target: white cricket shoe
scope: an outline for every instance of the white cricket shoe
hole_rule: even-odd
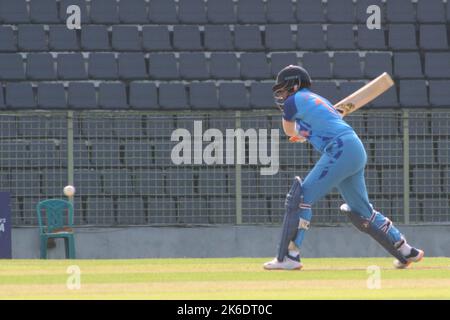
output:
[[[301,262],[293,260],[286,256],[281,262],[276,258],[268,262],[264,263],[264,269],[269,270],[299,270],[304,266]]]
[[[409,255],[405,256],[405,258],[407,261],[407,263],[406,264],[399,261],[400,260],[395,259],[393,263],[394,267],[398,269],[404,269],[408,267],[412,262],[419,262],[424,256],[424,251],[419,249],[413,248],[411,248],[411,252]]]

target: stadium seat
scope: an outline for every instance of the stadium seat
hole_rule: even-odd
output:
[[[94,79],[98,79],[113,80],[118,79],[118,68],[117,63],[115,57],[113,53],[90,53],[88,63],[88,68],[89,78]]]
[[[179,60],[179,70],[181,78],[187,80],[204,80],[209,78],[209,73],[207,67],[206,57],[205,57],[204,53],[180,53]]]
[[[415,10],[413,4],[411,0],[399,0],[395,1],[386,1],[386,9],[387,19],[389,22],[400,23],[411,22],[415,22],[416,19],[415,14]]]
[[[374,151],[375,157],[375,164],[387,166],[390,165],[403,165],[403,145],[401,139],[392,139],[388,140],[384,139],[375,141],[375,147]]]
[[[208,222],[215,224],[232,224],[236,222],[235,209],[236,204],[234,199],[219,197],[221,198],[211,197],[207,199]]]
[[[396,169],[392,169],[382,168],[381,173],[381,177],[382,185],[381,192],[391,195],[393,194],[398,195],[404,193],[404,185],[403,172]]]
[[[233,51],[233,41],[231,31],[229,27],[225,25],[206,25],[205,28],[204,40],[205,42],[205,49],[213,51]]]
[[[417,4],[417,21],[420,23],[445,23],[445,13],[444,2],[441,0],[419,0]]]
[[[272,89],[273,83],[257,82],[252,82],[250,90],[250,104],[251,108],[258,109],[273,108],[274,104],[274,101],[272,93]]]
[[[147,2],[144,0],[129,0],[125,1],[120,1],[118,5],[119,5],[119,18],[122,23],[129,24],[143,24],[148,23],[147,14]]]
[[[429,78],[450,78],[450,52],[425,52],[425,75]]]
[[[389,47],[394,50],[417,49],[415,27],[411,24],[390,24],[389,27]]]
[[[338,102],[337,98],[339,94],[338,90],[334,81],[314,81],[311,87],[311,90],[321,96],[328,100],[332,103],[334,104],[334,103]]]
[[[222,108],[227,109],[245,109],[249,108],[249,101],[246,88],[244,83],[232,83],[222,82],[219,87],[219,104]]]
[[[21,55],[16,53],[2,53],[0,56],[0,80],[21,80],[25,79],[24,64]]]
[[[292,52],[275,52],[273,53],[272,53],[270,58],[271,62],[271,73],[272,77],[276,77],[279,71],[288,65],[292,64],[294,65],[298,65],[298,59],[296,53]]]
[[[187,51],[202,50],[201,37],[199,29],[196,25],[189,26],[175,25],[173,35],[173,46],[175,50],[179,50],[181,51],[185,50]]]
[[[80,8],[81,20],[81,25],[86,24],[90,22],[89,13],[88,15],[87,6],[87,1],[85,0],[61,0],[60,3],[59,10],[60,8],[59,14],[61,22],[62,21],[66,21],[68,17],[72,14],[72,11],[69,15],[67,12],[68,7],[74,5],[78,6]]]
[[[219,107],[218,99],[217,90],[215,83],[211,82],[202,82],[198,83],[192,82],[189,86],[190,104],[193,109],[218,109]]]
[[[87,72],[85,68],[85,61],[81,53],[75,53],[71,54],[59,54],[57,57],[57,70],[58,78],[64,80],[80,80],[87,79]]]
[[[235,40],[234,44],[236,50],[241,51],[245,51],[262,50],[263,48],[262,44],[261,33],[257,25],[236,25],[235,28],[235,34],[234,32]]]
[[[172,196],[187,196],[194,195],[199,190],[193,190],[199,188],[197,187],[194,188],[194,176],[192,170],[183,168],[177,168],[173,169],[169,169],[165,170],[166,176],[166,194]]]
[[[99,107],[106,109],[127,109],[128,107],[127,103],[126,88],[124,83],[100,83],[99,88],[99,95],[98,93],[99,101]]]
[[[93,109],[97,108],[97,102],[95,89],[93,83],[79,83],[73,82],[69,83],[68,90],[68,104],[69,108],[80,109]]]
[[[62,164],[60,160],[60,154],[55,141],[37,140],[33,140],[30,144],[30,165],[37,168],[40,167],[51,167],[55,168],[58,167],[60,168]]]
[[[377,107],[381,107],[394,108],[399,106],[398,101],[397,92],[395,86],[393,86],[385,92],[380,96],[375,99],[371,104],[372,106]]]
[[[265,45],[268,50],[272,51],[293,50],[295,47],[293,36],[290,25],[282,24],[278,24],[276,25],[267,25],[265,32]]]
[[[141,138],[143,134],[143,116],[139,114],[128,117],[125,121],[115,121],[114,130],[115,134],[122,139],[126,139]]]
[[[61,187],[64,186],[67,179],[67,170],[54,170],[48,169],[42,171],[43,194],[50,198],[58,196],[62,193]]]
[[[149,74],[150,78],[158,80],[169,80],[173,79],[174,80],[180,77],[175,56],[173,53],[151,53],[149,56]]]
[[[430,137],[423,140],[419,140],[411,139],[409,144],[410,154],[410,162],[412,165],[433,164],[435,162],[433,150],[433,143]]]
[[[22,83],[6,83],[6,105],[11,108],[16,109],[27,109],[34,108],[36,105],[35,99],[32,87],[30,83],[20,82]]]
[[[420,25],[420,48],[427,50],[437,50],[439,49],[448,50],[447,30],[446,25],[442,24],[440,25]]]
[[[296,23],[296,20],[294,16],[295,11],[291,0],[268,0],[266,3],[267,7],[267,11],[266,15],[267,17],[267,21],[269,24],[284,23]]]
[[[183,126],[174,126],[174,117],[165,115],[163,116],[148,116],[145,122],[146,125],[145,130],[145,136],[153,138],[161,138],[166,139],[171,136],[172,132],[177,128],[181,128]]]
[[[143,34],[143,49],[147,51],[166,51],[172,49],[170,41],[170,34],[168,28],[165,26],[143,26],[142,30]]]
[[[438,141],[438,162],[441,164],[449,165],[450,163],[450,141],[448,140],[442,140]],[[450,182],[450,181],[446,181],[449,182]]]
[[[6,141],[2,142],[2,157],[0,157],[0,166],[3,168],[13,168],[28,167],[30,161],[29,157],[30,155],[28,147],[29,142],[24,140],[20,141],[16,141]],[[12,174],[11,179],[16,178]],[[32,177],[29,178],[31,181]]]
[[[412,182],[411,184],[412,188],[412,192],[420,194],[441,194],[442,192],[441,184],[440,179],[440,172],[437,168],[435,169],[425,169],[413,168],[412,173]]]
[[[334,77],[339,78],[348,79],[361,78],[362,74],[360,58],[358,53],[351,52],[347,53],[334,53],[334,60],[333,69]]]
[[[205,24],[207,21],[206,14],[205,1],[201,0],[178,0],[178,19],[180,23],[193,24]]]
[[[234,53],[212,53],[210,59],[210,74],[213,79],[238,79],[240,75],[239,74],[238,59]]]
[[[27,8],[26,0],[18,0],[14,1],[6,0],[0,0],[0,20],[6,24],[10,24],[25,23],[29,22],[29,16]]]
[[[147,214],[144,208],[144,200],[140,197],[124,197],[118,198],[117,217],[117,223],[121,225],[141,225],[146,224],[147,220]]]
[[[173,224],[178,222],[178,215],[175,202],[171,197],[161,198],[154,198],[148,197],[148,215],[149,213],[148,219],[149,223],[154,224]]]
[[[104,117],[93,116],[91,117],[82,119],[80,128],[83,136],[85,138],[90,142],[89,146],[93,146],[94,150],[95,149],[101,148],[103,144],[109,145],[110,144],[118,143],[118,140],[111,140],[111,137],[115,136],[116,122],[112,118],[104,116]],[[106,138],[110,140],[97,140],[91,141],[91,139],[98,139],[101,138]],[[100,143],[100,147],[96,145]]]
[[[381,73],[386,72],[391,75],[393,74],[392,63],[392,57],[390,53],[384,52],[378,52],[374,53],[370,52],[365,54],[365,62],[364,73],[365,77],[370,78],[374,78],[380,75]]]
[[[401,129],[402,127],[399,121],[396,117],[388,116],[383,117],[367,117],[367,134],[370,136],[397,136],[401,134]]]
[[[177,203],[178,213],[177,222],[183,224],[206,224],[210,223],[208,210],[206,200],[203,198],[193,199],[190,197],[179,197]]]
[[[365,82],[361,81],[344,81],[346,82],[341,82],[339,86],[339,94],[338,98],[341,99],[342,99],[348,96],[357,90],[365,85]]]
[[[203,170],[199,172],[198,187],[199,185],[199,192],[201,195],[220,196],[224,196],[232,194],[234,195],[234,188],[230,185],[234,184],[234,174],[230,174],[227,169],[218,169],[214,168],[213,170]]]
[[[450,87],[450,80],[430,80],[429,83],[429,88],[430,92],[429,93],[431,106],[436,107],[450,107],[450,90],[448,90]]]
[[[384,3],[380,0],[358,0],[356,3],[356,12],[355,10],[356,18],[358,23],[366,23],[368,18],[372,13],[367,13],[367,8],[368,10],[369,6],[374,5],[378,6],[381,10],[380,9],[381,19],[381,23],[385,23],[385,8]]]
[[[261,24],[266,23],[265,11],[264,2],[261,0],[239,0],[237,3],[237,19],[240,24]]]
[[[426,84],[424,80],[400,80],[400,89],[399,98],[401,106],[406,107],[428,107],[427,90]]]
[[[206,2],[207,8],[207,15],[209,23],[220,24],[232,24],[236,23],[237,19],[234,10],[234,2],[231,0],[209,0]]]
[[[326,78],[327,79],[331,78],[331,63],[330,58],[328,54],[324,52],[317,53],[305,53],[302,58],[302,64],[305,69],[310,73],[311,77],[315,78],[320,79]]]
[[[325,50],[326,48],[325,38],[325,34],[323,30],[322,25],[318,24],[298,24],[297,41],[297,48],[303,50]]]
[[[91,140],[92,144],[92,158],[94,166],[98,168],[109,167],[118,167],[120,164],[120,150],[119,146],[118,141],[110,139],[98,139],[96,140]]]
[[[129,193],[133,193],[133,189],[131,181],[132,181],[131,174],[128,170],[122,169],[105,169],[100,172],[102,177],[103,185],[103,190],[105,194],[110,195],[125,195]]]
[[[53,51],[78,51],[80,48],[78,43],[76,31],[74,30],[70,30],[65,26],[57,25],[49,26],[49,48]]]
[[[110,46],[108,32],[106,26],[102,25],[85,25],[81,30],[81,46],[83,50],[90,51],[106,51],[111,49]]]
[[[58,23],[59,21],[58,13],[57,8],[57,3],[53,0],[42,0],[38,2],[34,1],[30,1],[30,19],[32,23]]]
[[[164,23],[174,24],[178,23],[175,1],[159,0],[152,0],[149,4],[149,18],[151,23],[158,24],[166,24]]]
[[[4,109],[5,107],[5,102],[3,92],[3,88],[0,88],[1,89],[0,92],[0,109]],[[1,129],[2,129],[0,132],[0,136],[1,134],[3,137],[3,129],[4,129],[2,125]],[[6,131],[10,130],[7,128],[5,128]],[[6,123],[5,126],[7,126]]]
[[[94,194],[88,193],[89,196],[86,203],[86,216],[88,221],[97,225],[113,225],[116,223],[115,219],[116,217],[114,207],[114,202],[112,198],[108,197],[97,197],[98,194]]]
[[[270,75],[269,66],[267,60],[266,54],[261,52],[262,53],[242,53],[240,57],[241,78],[247,80],[269,79]]]
[[[121,53],[118,59],[118,63],[119,77],[123,79],[134,79],[132,80],[141,79],[145,79],[149,76],[147,74],[146,67],[145,58],[143,53]]]
[[[157,91],[155,83],[143,82],[130,82],[130,106],[134,109],[158,109],[157,96]]]
[[[130,141],[125,144],[125,154],[124,156],[125,164],[128,168],[137,167],[150,167],[154,165],[154,160],[151,156],[152,152],[152,145],[146,143]]]
[[[75,182],[80,180],[77,180],[77,174],[78,170],[82,171],[81,168],[85,168],[91,166],[89,151],[90,146],[90,142],[83,140],[75,139],[73,145],[73,151],[74,165],[76,169],[75,172]],[[91,183],[95,188],[95,183],[100,184],[100,180]],[[86,188],[89,184],[89,178],[84,185]],[[77,138],[81,135],[78,131]],[[81,184],[75,184],[79,188]],[[86,172],[90,172],[87,169]],[[85,190],[86,193],[89,190]]]
[[[310,0],[297,0],[296,14],[297,20],[303,23],[308,23],[312,22],[319,23],[324,23],[325,21],[324,7],[322,1]]]
[[[52,80],[56,79],[56,72],[54,66],[54,61],[52,55],[47,53],[31,53],[33,54],[28,54],[27,59],[27,78],[31,80]]]
[[[428,117],[424,115],[416,115],[412,114],[409,118],[408,123],[409,121],[409,133],[410,137],[414,136],[423,137],[428,135],[430,131],[430,126],[429,122],[430,122]]]
[[[372,30],[368,29],[366,25],[358,25],[358,36],[357,40],[359,48],[369,50],[385,50],[387,49],[384,30],[380,29],[374,29]]]
[[[327,45],[329,49],[334,50],[346,49],[349,50],[355,49],[355,38],[353,29],[352,25],[348,24],[330,24],[327,28]]]
[[[423,77],[420,57],[418,52],[407,52],[409,53],[401,52],[396,52],[394,55],[394,73],[396,77],[404,79],[411,78],[421,78]]]
[[[91,0],[90,5],[90,17],[92,22],[98,24],[115,24],[119,22],[119,18],[117,4],[116,0]]]
[[[188,106],[185,86],[180,83],[161,83],[159,87],[159,104],[161,108],[166,109],[188,109]]]
[[[327,20],[331,23],[354,23],[355,19],[355,8],[352,0],[328,0],[326,5],[327,9]]]
[[[39,83],[37,93],[37,104],[39,108],[46,109],[63,109],[67,108],[67,105],[64,87],[62,83]]]
[[[122,51],[140,51],[141,47],[140,38],[138,28],[135,26],[117,26],[112,26],[112,46],[113,50]]]
[[[0,26],[0,52],[13,52],[17,51],[17,47],[15,38],[14,31],[11,26]]]
[[[48,50],[46,37],[45,32],[43,25],[19,25],[18,28],[17,38],[18,40],[18,46],[19,50],[26,51],[46,51]]]
[[[431,134],[434,135],[450,135],[450,126],[447,125],[448,121],[448,117],[447,113],[442,114],[436,110],[436,111],[431,113]],[[435,82],[437,81],[430,81],[430,87]],[[431,90],[430,93],[431,95]]]

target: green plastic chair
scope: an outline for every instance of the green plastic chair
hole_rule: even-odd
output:
[[[45,200],[38,203],[37,208],[38,219],[40,230],[40,259],[47,259],[47,243],[49,238],[64,238],[65,246],[66,259],[75,259],[75,243],[73,229],[72,230],[73,222],[73,213],[74,211],[72,203],[68,201],[59,199],[48,199],[50,200]]]

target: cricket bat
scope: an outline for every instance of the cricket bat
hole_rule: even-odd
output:
[[[375,99],[394,85],[394,82],[388,73],[384,72],[379,76],[368,83],[356,91],[340,101],[333,106],[337,111],[341,113],[342,117],[344,117],[354,112]],[[289,141],[294,142],[302,142],[305,140],[300,137],[294,136],[289,138]]]

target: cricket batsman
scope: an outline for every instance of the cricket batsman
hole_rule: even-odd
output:
[[[351,126],[344,121],[341,115],[328,100],[310,91],[311,79],[307,71],[300,66],[290,65],[278,72],[273,91],[275,101],[282,111],[282,123],[285,134],[299,142],[309,141],[315,149],[321,153],[321,157],[303,181],[296,176],[286,197],[285,204],[285,212],[277,257],[263,265],[266,270],[284,269],[288,270],[301,269],[300,250],[306,231],[309,227],[312,215],[312,206],[336,186],[345,201],[340,209],[360,231],[366,233],[381,245],[387,251],[396,258],[393,265],[397,268],[405,268],[412,262],[418,262],[423,258],[424,252],[409,245],[405,238],[389,219],[375,209],[369,201],[364,178],[364,173],[367,157],[363,144]]]

